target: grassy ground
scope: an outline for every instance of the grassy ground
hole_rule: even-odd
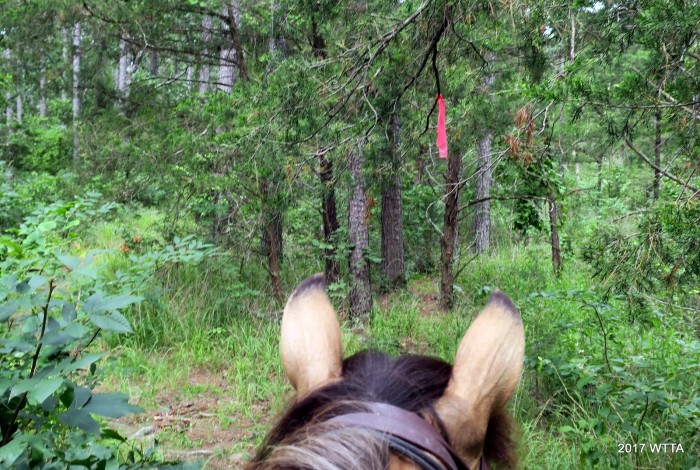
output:
[[[698,419],[696,401],[688,391],[698,389],[698,373],[688,365],[700,363],[698,340],[667,326],[669,321],[683,321],[680,315],[663,314],[665,323],[626,323],[615,305],[605,310],[608,339],[607,359],[616,368],[607,372],[601,332],[591,309],[583,308],[591,301],[590,274],[583,264],[571,263],[559,280],[550,273],[545,245],[533,245],[528,248],[517,247],[473,264],[460,275],[457,309],[449,315],[437,311],[437,280],[430,277],[413,278],[404,292],[378,297],[370,324],[359,329],[343,324],[346,355],[367,347],[380,348],[393,354],[420,353],[451,360],[461,336],[494,287],[506,291],[522,311],[528,341],[526,367],[521,384],[512,401],[512,408],[521,429],[521,457],[524,468],[630,467],[645,468],[692,468],[699,438],[691,432]],[[205,459],[208,468],[237,468],[251,454],[292,393],[283,376],[278,356],[279,308],[273,304],[252,314],[237,306],[216,300],[216,275],[207,276],[197,269],[184,269],[165,278],[166,302],[157,308],[145,303],[131,315],[137,334],[112,340],[103,345],[114,353],[104,388],[120,389],[134,397],[148,412],[118,423],[129,435],[140,432],[158,440],[170,456]],[[618,454],[618,444],[649,441],[683,443],[687,453],[645,454]],[[671,394],[644,412],[629,392],[635,387],[648,387],[648,396],[665,391]],[[637,425],[642,413],[646,415],[635,434],[623,424]],[[684,369],[689,373],[679,384],[672,383]],[[677,371],[670,375],[669,364]],[[617,419],[605,419],[612,413]]]

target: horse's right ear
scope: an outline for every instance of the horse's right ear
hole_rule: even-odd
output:
[[[446,429],[451,445],[469,468],[478,468],[490,417],[505,405],[517,386],[523,363],[525,339],[521,317],[511,300],[502,292],[496,291],[492,295],[486,307],[474,321],[462,339],[456,355],[450,380],[443,395],[436,403],[435,408]]]
[[[340,377],[342,372],[342,342],[338,321],[333,308],[325,292],[325,282],[323,272],[306,279],[300,283],[288,299],[283,316],[281,330],[281,353],[283,366],[286,374],[297,392],[297,397],[302,397],[313,390]]]

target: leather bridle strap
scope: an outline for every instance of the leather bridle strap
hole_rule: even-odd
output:
[[[430,454],[436,458],[449,470],[459,470],[467,468],[454,453],[447,442],[434,428],[418,415],[395,406],[383,403],[363,403],[368,411],[350,413],[334,417],[327,421],[328,423],[359,427],[376,430],[398,438]],[[394,443],[397,451],[411,458],[415,452],[408,446],[402,451],[400,443],[396,440]],[[436,468],[432,465],[424,468]]]

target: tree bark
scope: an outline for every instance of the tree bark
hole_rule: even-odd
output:
[[[231,0],[230,4],[224,8],[224,15],[228,18],[228,22],[224,24],[223,30],[230,38],[230,47],[222,47],[220,54],[220,70],[217,90],[229,93],[236,79],[236,68],[239,76],[242,80],[247,80],[248,76],[247,74],[239,32],[240,24],[240,9],[239,0]]]
[[[329,247],[324,250],[325,263],[324,272],[327,285],[339,280],[340,274],[340,270],[337,258],[337,252],[336,241],[334,237],[339,227],[336,204],[333,176],[333,164],[322,152],[319,156],[319,174],[322,186],[322,205],[323,227],[324,243]]]
[[[352,185],[352,193],[349,203],[348,211],[349,229],[349,242],[352,247],[349,259],[350,283],[350,316],[355,319],[364,319],[368,318],[372,305],[370,281],[370,268],[366,253],[369,243],[367,208],[363,170],[364,164],[363,141],[349,153],[349,163]]]
[[[558,213],[558,208],[555,200],[552,195],[548,200],[549,208],[549,213],[551,236],[551,246],[553,269],[556,276],[560,276],[561,272],[561,252],[557,225]]]
[[[208,45],[212,37],[212,17],[208,15],[205,15],[202,20],[202,33],[201,37],[204,45],[203,53],[204,61],[201,66],[199,73],[199,84],[198,91],[201,95],[208,91],[210,79],[210,66],[207,61],[208,52]]]
[[[662,129],[661,128],[662,113],[659,108],[655,113],[655,164],[657,168],[654,171],[653,194],[653,199],[658,201],[660,190],[660,186],[662,174],[660,170],[661,164]]]
[[[18,123],[22,123],[23,119],[23,102],[21,93],[18,90],[16,97],[16,119]]]
[[[217,84],[217,90],[226,93],[230,93],[235,80],[236,58],[236,49],[230,44],[226,47],[222,47],[220,51],[219,72],[219,76]],[[229,22],[223,22],[223,33],[228,36],[231,34],[230,20]],[[226,5],[224,8],[224,14],[228,16],[229,9]]]
[[[6,116],[6,126],[10,129],[13,120],[14,114],[14,110],[12,104],[12,93],[8,90],[5,95],[6,100],[7,104],[5,112]],[[9,62],[11,58],[11,51],[8,47],[4,51],[4,57],[7,64],[9,70]]]
[[[150,58],[149,71],[151,76],[153,77],[157,77],[159,72],[159,68],[158,53],[156,50],[151,50],[149,60]]]
[[[482,201],[476,204],[475,227],[475,247],[477,254],[482,254],[488,252],[490,248],[490,234],[491,230],[490,207],[490,192],[492,176],[491,166],[492,164],[491,151],[493,136],[492,130],[487,130],[478,145],[478,163],[476,183],[476,199]]]
[[[486,122],[481,132],[481,138],[478,143],[476,190],[476,199],[480,201],[475,207],[475,247],[477,255],[488,252],[490,248],[491,220],[490,213],[490,191],[492,180],[492,158],[491,154],[493,138],[493,131],[489,126]],[[487,97],[486,99],[490,104],[492,88],[495,82],[495,76],[494,72],[489,72],[482,78],[481,89],[482,95]],[[495,53],[489,51],[485,56],[489,66],[495,59]]]
[[[62,28],[61,32],[62,42],[62,63],[65,68],[68,69],[69,61],[69,49],[71,42],[69,30],[68,28]],[[66,100],[68,95],[67,94],[68,83],[67,79],[64,79],[64,83],[65,85],[61,87],[61,99]]]
[[[381,219],[381,249],[382,255],[381,270],[384,290],[393,290],[402,286],[405,281],[404,241],[402,213],[401,172],[400,151],[400,119],[398,114],[392,114],[390,121],[390,133],[389,152],[391,160],[391,173],[382,184]]]
[[[128,54],[126,42],[124,38],[120,38],[119,47],[119,56],[117,80],[117,85],[119,109],[120,114],[123,114],[127,95],[127,82]]]
[[[441,261],[440,267],[441,271],[440,294],[440,301],[441,307],[445,310],[451,309],[453,305],[453,287],[454,281],[453,268],[455,248],[458,242],[458,230],[459,196],[460,188],[459,183],[461,172],[461,157],[457,152],[453,152],[448,155],[448,167],[446,177],[445,192],[446,190],[443,236],[442,240]]]
[[[283,299],[281,285],[281,267],[283,242],[282,235],[282,214],[274,205],[272,184],[267,180],[263,179],[260,183],[260,192],[262,197],[263,215],[263,243],[268,260],[268,271],[270,276],[271,288],[274,296],[280,303]]]
[[[327,156],[326,152],[321,150],[319,153],[319,176],[322,187],[322,211],[324,243],[331,247],[324,250],[324,256],[325,260],[324,267],[324,272],[327,285],[339,280],[340,276],[340,269],[337,257],[337,241],[334,237],[339,227],[335,194],[335,182],[333,172],[333,163]],[[317,58],[322,59],[326,58],[325,43],[318,30],[315,19],[312,20],[313,52]]]
[[[80,145],[78,131],[78,121],[81,113],[82,101],[80,91],[80,74],[82,53],[81,46],[81,26],[80,22],[76,22],[73,28],[72,45],[73,43],[72,74],[73,82],[72,87],[73,91],[72,110],[73,138],[73,164],[77,166],[80,159]]]
[[[43,65],[40,72],[39,81],[39,88],[40,92],[39,105],[39,114],[41,118],[46,117],[47,113],[46,90],[46,71]]]
[[[275,195],[277,191],[270,180],[263,178],[260,182],[260,190],[262,198],[263,238],[268,260],[268,270],[273,294],[279,302],[283,301],[281,285],[281,264],[283,256],[283,214],[275,204]],[[234,0],[228,8],[229,27],[232,34],[233,49],[236,56],[242,55],[238,41],[238,28],[240,24],[240,13],[238,2]],[[242,81],[247,80],[247,75],[243,73],[239,75]],[[241,66],[241,62],[237,62],[234,68]]]

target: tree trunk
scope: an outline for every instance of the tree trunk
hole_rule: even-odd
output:
[[[659,196],[661,179],[663,173],[659,170],[661,166],[661,157],[662,135],[661,123],[662,119],[662,113],[660,109],[655,112],[655,164],[657,168],[654,171],[653,194],[653,199],[658,200]]]
[[[150,58],[149,71],[151,76],[153,77],[157,77],[159,72],[158,52],[155,50],[151,50],[150,53]]]
[[[72,87],[73,91],[72,110],[73,136],[73,163],[76,167],[79,163],[80,145],[78,131],[78,122],[81,111],[82,105],[80,90],[80,74],[82,53],[81,48],[81,25],[79,21],[74,24],[72,40],[73,47],[72,68],[72,74],[73,82]]]
[[[280,303],[283,299],[281,285],[281,267],[283,240],[282,237],[282,214],[274,205],[273,197],[274,195],[272,186],[268,180],[263,179],[260,183],[260,191],[262,199],[263,216],[263,247],[268,259],[268,272],[270,276],[271,288],[274,296]]]
[[[69,61],[69,49],[71,41],[68,28],[64,28],[61,30],[62,42],[62,63],[65,68],[68,69]],[[61,87],[61,99],[66,100],[68,95],[67,96],[68,81],[64,77],[64,86]]]
[[[203,61],[199,73],[199,85],[198,90],[201,95],[208,91],[210,79],[210,68],[208,54],[209,54],[208,45],[212,37],[212,17],[207,15],[202,18],[202,33],[201,37],[204,45],[203,54]]]
[[[222,47],[220,51],[219,76],[217,84],[217,90],[226,93],[230,93],[235,80],[235,58],[236,50],[231,46],[226,47]],[[226,35],[230,34],[230,28],[227,22],[223,26],[223,31]],[[225,12],[228,10],[225,7]]]
[[[350,283],[350,316],[355,319],[364,319],[368,318],[372,305],[370,281],[370,268],[366,253],[369,243],[367,208],[363,170],[364,164],[363,141],[349,153],[349,164],[352,183],[352,194],[349,202],[348,213],[349,227],[349,242],[352,247],[349,259]]]
[[[269,180],[263,178],[260,182],[261,186],[262,204],[263,217],[264,243],[267,249],[268,267],[273,294],[279,302],[283,301],[281,285],[281,265],[283,254],[283,215],[275,204],[274,197],[277,191]],[[230,19],[232,17],[236,18],[235,23],[231,23],[230,27],[236,29],[240,23],[240,11],[232,7],[228,9]],[[234,43],[237,41],[237,33],[233,35]],[[240,78],[245,81],[245,75]],[[236,54],[240,53],[237,49]]]
[[[46,71],[43,65],[40,72],[39,83],[40,96],[39,101],[39,114],[41,118],[46,117],[47,113],[46,90]]]
[[[231,0],[230,4],[224,7],[224,14],[229,21],[223,25],[223,31],[230,39],[230,47],[222,47],[220,54],[220,70],[217,90],[229,93],[236,79],[236,71],[238,68],[238,75],[243,80],[247,80],[247,75],[239,33],[240,23],[240,9],[239,0]]]
[[[186,84],[186,88],[188,92],[191,92],[192,88],[194,69],[192,65],[188,64],[186,68],[185,77]]]
[[[324,269],[325,278],[328,285],[335,282],[340,278],[340,269],[337,257],[337,241],[334,236],[339,227],[335,194],[335,183],[333,173],[333,164],[324,151],[320,149],[319,154],[319,175],[322,187],[322,208],[324,243],[331,247],[326,249],[324,255],[325,258]],[[325,43],[323,38],[318,31],[316,21],[312,19],[313,49],[313,53],[317,58],[322,59],[326,58]]]
[[[445,310],[449,310],[453,305],[453,287],[454,281],[453,272],[454,254],[458,239],[459,190],[460,191],[459,183],[461,172],[461,158],[458,152],[453,152],[448,155],[448,168],[446,176],[446,189],[444,223],[440,269],[441,269],[440,299],[441,307]]]
[[[553,269],[554,269],[555,275],[560,276],[561,272],[561,252],[557,226],[558,212],[558,208],[555,200],[552,195],[548,201],[549,207],[549,213],[551,236],[551,245]]]
[[[383,182],[381,208],[381,248],[382,256],[381,269],[383,280],[383,289],[392,290],[402,286],[405,280],[404,242],[402,211],[401,173],[400,152],[400,119],[398,114],[392,114],[390,122],[390,147],[389,152],[391,160],[391,175]]]
[[[481,133],[481,138],[478,144],[476,188],[476,199],[480,201],[475,206],[475,248],[477,254],[487,253],[490,248],[491,221],[490,212],[490,191],[492,179],[492,159],[491,154],[493,138],[493,130],[486,124]],[[489,72],[482,78],[481,93],[490,103],[492,90],[495,80],[494,72]],[[485,54],[489,66],[495,59],[495,53],[490,51]]]
[[[123,114],[127,95],[128,55],[127,46],[126,42],[124,38],[120,38],[119,47],[119,56],[117,80],[118,101],[120,114]]]
[[[330,284],[337,281],[340,276],[340,271],[337,256],[337,252],[336,241],[334,237],[339,227],[336,204],[333,176],[333,164],[324,153],[320,153],[319,158],[319,174],[322,186],[322,205],[323,227],[324,243],[329,247],[324,250],[325,263],[324,270],[326,283]]]
[[[597,156],[596,161],[598,174],[597,177],[597,190],[599,193],[602,191],[602,187],[603,165],[603,160],[605,152],[601,150],[601,153]]]
[[[18,123],[22,123],[23,119],[23,102],[21,93],[18,90],[16,97],[16,120]]]
[[[492,165],[491,151],[493,136],[492,130],[488,130],[478,144],[478,162],[476,184],[476,199],[481,202],[476,203],[475,226],[475,247],[477,254],[482,254],[488,252],[490,248],[490,234],[491,230],[490,207],[490,192],[492,176],[491,164]]]
[[[12,93],[8,90],[5,95],[6,100],[7,104],[6,109],[6,125],[8,128],[8,132],[10,132],[10,128],[12,123],[14,114],[14,110],[12,104]],[[11,58],[11,51],[8,47],[4,51],[4,57],[7,63],[7,67],[9,71],[9,62]]]

